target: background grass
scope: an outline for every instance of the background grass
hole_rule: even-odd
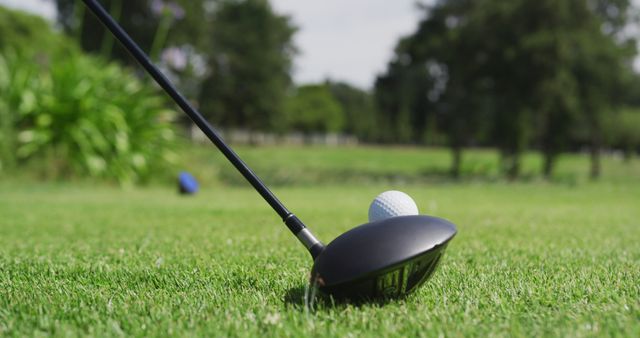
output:
[[[355,184],[388,183],[397,184],[452,183],[449,174],[452,153],[447,149],[439,148],[402,147],[382,147],[362,146],[343,148],[312,146],[289,146],[284,149],[279,146],[268,146],[258,147],[236,146],[235,150],[271,185],[324,185],[328,183],[348,183]],[[184,167],[197,173],[199,177],[207,182],[221,181],[225,183],[242,186],[246,185],[244,179],[229,165],[221,154],[212,151],[210,146],[196,146],[183,144],[179,151],[183,156]],[[499,153],[492,149],[477,149],[463,152],[463,162],[461,170],[461,178],[463,182],[497,182],[506,180],[499,169]],[[589,157],[585,154],[564,154],[558,157],[557,167],[550,181],[556,183],[576,185],[589,182]],[[637,160],[624,164],[621,154],[610,154],[603,159],[604,180],[608,182],[625,183],[631,180],[640,180],[640,165]],[[543,160],[539,153],[533,152],[523,155],[521,181],[539,181],[543,164]]]
[[[158,186],[128,190],[88,182],[62,183],[40,183],[4,178],[0,184],[0,335],[104,335],[311,336],[548,336],[640,336],[640,160],[626,164],[612,157],[605,159],[605,179],[595,183],[586,180],[587,159],[578,155],[563,158],[555,183],[533,179],[513,184],[468,173],[464,183],[454,183],[428,173],[448,167],[446,152],[439,150],[368,148],[337,149],[317,148],[240,148],[239,152],[275,185],[276,194],[327,242],[352,227],[365,222],[368,204],[378,192],[397,187],[413,196],[423,213],[444,217],[458,224],[459,230],[439,270],[429,282],[411,297],[382,306],[377,304],[354,305],[323,302],[308,310],[302,297],[311,260],[260,197],[244,185],[227,185],[238,180],[215,152],[198,150],[186,156],[185,168],[204,174],[205,187],[201,194],[187,198],[179,197],[173,188]],[[485,163],[491,173],[494,153],[474,152],[469,163]],[[530,155],[525,166],[537,170],[537,157]],[[315,177],[293,185],[306,172]],[[326,175],[339,177],[320,185]],[[350,178],[340,173],[356,173]]]

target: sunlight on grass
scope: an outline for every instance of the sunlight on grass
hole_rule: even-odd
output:
[[[459,233],[450,246],[441,267],[424,287],[408,298],[381,306],[373,304],[358,306],[321,301],[310,311],[305,309],[302,296],[312,260],[258,195],[249,188],[210,185],[197,196],[184,198],[165,186],[126,190],[101,185],[1,182],[0,192],[0,335],[139,335],[306,336],[310,335],[353,336],[489,336],[493,335],[560,336],[636,336],[640,331],[640,272],[639,181],[629,175],[624,185],[611,181],[573,185],[535,182],[479,182],[436,184],[353,183],[274,187],[274,191],[326,242],[356,225],[366,222],[368,204],[380,191],[398,187],[413,196],[423,213],[444,217],[458,224]],[[311,161],[342,156],[329,150],[291,149],[287,156],[308,156]],[[352,152],[356,165],[374,148]],[[241,149],[253,160],[262,150]],[[573,157],[566,165],[582,165],[585,160]],[[408,173],[410,165],[401,161],[386,166],[405,166]],[[408,156],[420,157],[419,151],[408,149]],[[610,173],[627,169],[612,166]]]

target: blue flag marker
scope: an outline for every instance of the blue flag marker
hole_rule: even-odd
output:
[[[182,171],[178,177],[179,191],[181,194],[190,195],[195,194],[199,188],[197,180],[189,173]]]

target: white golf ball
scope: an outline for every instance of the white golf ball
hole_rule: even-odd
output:
[[[392,191],[394,190],[384,192],[377,196],[370,205],[368,214],[369,222],[372,222],[398,216],[417,215],[419,214],[418,208],[414,200],[408,194],[398,191]]]

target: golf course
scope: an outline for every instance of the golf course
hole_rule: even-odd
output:
[[[182,150],[183,166],[201,180],[201,191],[193,196],[180,196],[174,184],[151,183],[142,187],[126,188],[85,180],[58,183],[3,175],[0,181],[0,336],[339,336],[343,337],[418,336],[439,337],[486,336],[553,336],[564,337],[619,336],[636,337],[640,335],[640,160],[603,157],[603,177],[595,182],[588,179],[588,156],[568,154],[559,160],[557,174],[550,180],[535,178],[510,181],[492,176],[497,156],[493,151],[472,150],[466,154],[462,180],[452,181],[443,176],[449,161],[447,150],[406,147],[239,147],[238,152],[272,188],[273,192],[326,243],[356,225],[366,223],[369,203],[382,191],[396,189],[412,195],[421,213],[446,218],[458,226],[458,234],[451,242],[438,269],[425,285],[404,299],[358,304],[335,302],[323,295],[305,297],[312,260],[273,212],[218,153],[207,146],[191,146]],[[537,170],[541,159],[529,153],[522,164],[524,174]]]
[[[402,1],[180,0],[0,0],[0,337],[372,337],[640,337],[640,2],[632,0],[406,0]]]

